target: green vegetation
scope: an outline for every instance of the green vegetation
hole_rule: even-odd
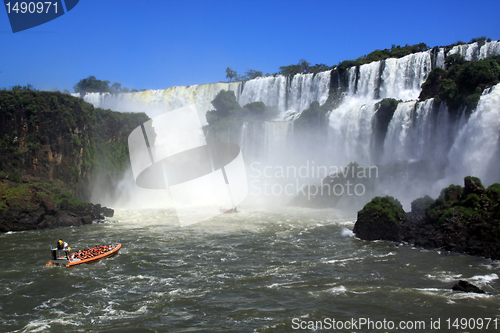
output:
[[[34,196],[45,197],[59,206],[63,201],[67,201],[71,205],[79,206],[83,204],[83,202],[77,198],[68,190],[63,182],[59,180],[26,179],[24,182],[14,183],[10,182],[7,180],[0,180],[0,211],[4,211],[8,209],[8,205],[17,204],[17,207],[23,200],[26,205],[30,205],[30,199]],[[11,180],[10,177],[7,179]]]
[[[263,120],[266,116],[266,105],[262,102],[255,102],[244,105],[246,106],[241,107],[236,100],[234,92],[230,91],[221,90],[211,103],[215,108],[217,110],[208,111],[206,114],[206,118],[210,127],[218,124],[219,127],[224,122],[227,126],[227,122],[255,120]]]
[[[65,184],[67,190],[82,198],[88,200],[89,183],[98,171],[107,180],[102,182],[111,187],[109,179],[115,179],[121,176],[129,163],[127,143],[128,134],[136,127],[149,119],[144,113],[121,113],[98,109],[78,98],[57,92],[43,92],[28,90],[2,91],[0,93],[0,153],[3,157],[0,161],[0,170],[11,182],[22,183],[24,174],[46,179],[57,178]]]
[[[142,113],[123,113],[97,108],[95,111],[95,119],[93,127],[93,135],[91,141],[93,144],[93,149],[87,151],[87,155],[85,161],[89,162],[96,167],[96,171],[107,174],[111,178],[117,178],[121,176],[129,164],[128,141],[128,134],[139,125],[149,120],[146,114]],[[109,140],[109,137],[103,134],[107,132],[118,133],[124,133],[121,137]]]
[[[431,196],[426,195],[425,197],[419,198],[415,200],[411,203],[411,212],[415,214],[421,214],[425,213],[426,208],[434,202],[435,200],[430,197]]]
[[[424,51],[430,48],[424,43],[420,43],[413,45],[406,45],[402,47],[400,46],[392,45],[391,49],[377,50],[370,53],[355,60],[347,60],[339,63],[338,68],[339,72],[344,72],[347,68],[355,66],[360,66],[371,62],[383,60],[390,58],[401,58],[410,54]]]
[[[96,92],[111,92],[111,88],[107,85],[111,82],[107,80],[103,81],[99,80],[94,76],[88,76],[90,77],[80,80],[74,87],[74,89],[75,93]]]
[[[131,91],[125,87],[122,88],[120,83],[117,82],[113,83],[111,87],[109,86],[110,80],[99,80],[94,76],[88,76],[90,77],[80,80],[74,87],[75,93],[100,92],[100,93],[109,92],[119,92],[124,93],[133,92],[137,92],[137,89],[132,89]]]
[[[234,81],[236,82],[241,81],[245,81],[253,79],[264,76],[262,71],[258,71],[256,70],[250,69],[246,71],[245,75],[241,76],[238,76],[237,72],[231,69],[233,68],[227,66],[226,71],[226,78],[227,78],[229,82]]]
[[[27,86],[16,85],[11,87],[11,90],[16,91],[33,91],[37,90],[30,84],[25,85]]]
[[[387,196],[383,197],[375,197],[367,204],[363,208],[357,215],[367,215],[371,216],[372,222],[377,220],[382,217],[384,218],[384,221],[395,224],[406,219],[406,216],[401,203],[396,199],[391,196]]]
[[[500,56],[489,57],[478,61],[470,62],[466,61],[460,54],[453,54],[445,58],[446,72],[439,68],[434,69],[429,75],[426,81],[422,86],[424,94],[420,96],[421,100],[434,97],[437,102],[446,101],[447,105],[455,112],[463,105],[469,113],[476,108],[481,95],[486,87],[490,87],[500,82]]]
[[[445,70],[439,67],[437,67],[430,72],[426,80],[421,87],[422,89],[419,98],[422,101],[437,96],[439,93],[442,81],[443,81],[447,74]]]
[[[255,78],[263,76],[263,72],[262,71],[258,71],[251,69],[247,71],[244,79],[247,80],[255,79]]]
[[[465,187],[457,185],[451,185],[441,191],[440,197],[430,204],[428,199],[425,203],[426,206],[425,213],[427,223],[436,224],[441,225],[453,219],[460,221],[467,221],[471,219],[485,220],[491,218],[500,223],[498,212],[500,208],[500,184],[493,184],[486,190],[483,186],[479,178],[469,176],[464,178]],[[415,201],[422,199],[415,200],[411,206],[420,204]]]
[[[226,78],[229,79],[229,83],[230,82],[237,77],[237,72],[232,70],[232,68],[231,67],[227,67],[226,70]]]
[[[321,129],[326,131],[328,126],[329,121],[328,117],[328,113],[331,109],[329,104],[325,104],[320,107],[319,102],[315,101],[310,104],[309,108],[303,111],[300,115],[294,122],[298,130]]]

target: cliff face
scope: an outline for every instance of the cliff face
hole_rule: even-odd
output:
[[[106,170],[103,174],[101,181],[119,178],[128,165],[127,137],[131,130],[149,119],[145,114],[126,114],[98,109],[78,98],[56,92],[20,91],[0,91],[0,163],[0,173],[9,180],[20,183],[23,177],[29,176],[47,180],[60,180],[68,190],[79,199],[89,202],[93,184],[97,179],[96,175],[99,170]]]
[[[27,91],[0,91],[0,151],[2,158],[0,162],[0,169],[8,175],[14,181],[22,175],[29,175],[46,179],[60,179],[78,196],[85,198],[86,193],[85,185],[90,182],[92,163],[90,159],[91,144],[90,140],[95,111],[92,106],[69,96],[58,93]]]

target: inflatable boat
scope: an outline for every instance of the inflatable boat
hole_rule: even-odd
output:
[[[102,259],[110,257],[117,253],[121,247],[121,244],[117,243],[113,243],[115,244],[107,245],[95,246],[95,247],[88,249],[81,250],[71,254],[69,258],[66,256],[60,256],[59,252],[66,252],[62,250],[51,249],[52,252],[56,251],[55,254],[55,258],[46,263],[46,266],[61,266],[70,267],[86,263],[90,263],[98,261]]]

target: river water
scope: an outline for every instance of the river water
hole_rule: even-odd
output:
[[[242,213],[220,215],[207,221],[181,228],[171,210],[116,210],[115,217],[105,223],[59,229],[0,234],[0,332],[245,332],[287,332],[295,329],[326,328],[334,320],[359,325],[365,319],[366,326],[337,331],[413,331],[429,332],[438,320],[442,331],[472,331],[465,328],[447,327],[456,318],[466,318],[470,325],[479,323],[476,318],[492,318],[488,329],[500,328],[499,262],[472,256],[447,253],[384,242],[361,241],[351,234],[355,218],[342,216],[338,211],[285,208],[274,210],[242,206]],[[75,249],[116,242],[123,244],[118,255],[95,263],[68,268],[44,266],[50,258],[49,247],[61,237]],[[464,279],[483,288],[488,294],[467,294],[450,291],[452,286],[458,279]],[[385,329],[381,326],[384,320],[395,328]]]

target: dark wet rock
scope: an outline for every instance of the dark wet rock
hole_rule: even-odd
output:
[[[81,219],[83,225],[88,224],[92,224],[92,217],[90,215],[85,215],[87,216],[83,216]]]
[[[470,283],[464,280],[459,280],[458,282],[453,285],[452,290],[457,291],[464,292],[481,293],[485,293],[485,291]]]

